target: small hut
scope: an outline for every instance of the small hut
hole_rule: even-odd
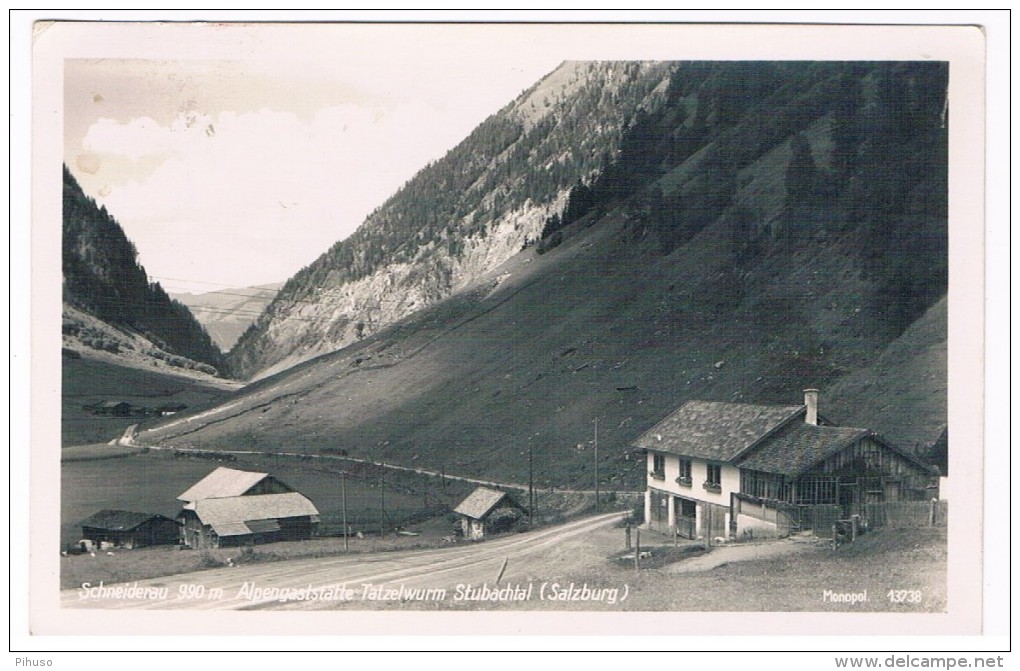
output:
[[[454,512],[460,516],[462,535],[469,540],[481,540],[487,534],[510,531],[518,527],[526,519],[527,511],[512,498],[508,493],[483,486],[479,486],[455,508]]]
[[[119,510],[103,509],[81,522],[82,538],[100,547],[106,544],[130,549],[158,545],[170,545],[177,544],[180,536],[180,524],[174,520],[163,515]]]

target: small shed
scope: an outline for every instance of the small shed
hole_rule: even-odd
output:
[[[108,400],[86,407],[96,415],[107,416],[118,416],[122,417],[129,416],[133,413],[135,407],[126,401],[114,400]]]
[[[454,512],[460,516],[462,535],[471,540],[481,540],[487,534],[510,531],[522,524],[528,512],[512,498],[508,493],[483,486],[479,486],[455,508]]]
[[[159,545],[172,545],[178,543],[180,534],[180,523],[163,515],[119,510],[103,509],[81,522],[82,538],[100,546],[104,543],[131,549]]]

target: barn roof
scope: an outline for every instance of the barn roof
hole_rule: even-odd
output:
[[[509,494],[501,491],[479,486],[455,508],[454,512],[475,519],[482,519],[505,498]]]
[[[179,496],[177,500],[188,501],[196,501],[214,498],[224,498],[240,496],[266,478],[268,474],[264,473],[244,471],[223,467],[219,467]]]
[[[243,535],[257,531],[277,530],[279,527],[270,523],[283,518],[310,516],[317,516],[319,512],[310,500],[298,492],[288,493],[201,499],[185,505],[185,509],[194,511],[202,523],[211,526],[219,536]]]
[[[755,451],[739,462],[739,467],[770,473],[776,473],[791,476],[798,476],[825,459],[870,434],[869,430],[854,428],[811,425],[804,423],[800,423],[785,430],[766,441]]]
[[[805,406],[773,406],[701,401],[689,401],[636,440],[634,446],[639,448],[676,454],[681,456],[718,461],[732,461],[750,449],[785,424],[805,411]]]
[[[120,407],[126,406],[130,407],[132,405],[126,401],[114,400],[108,400],[97,404],[95,407],[102,408],[107,408],[114,409]]]
[[[102,529],[110,531],[131,531],[146,522],[153,519],[159,519],[177,522],[167,517],[157,514],[108,509],[104,509],[94,514],[81,522],[80,526]]]

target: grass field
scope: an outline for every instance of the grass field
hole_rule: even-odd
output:
[[[102,581],[108,584],[133,581],[192,572],[227,565],[228,558],[235,565],[283,560],[338,556],[347,552],[358,554],[448,546],[444,538],[449,536],[450,528],[443,516],[414,526],[417,536],[372,533],[359,537],[349,537],[346,551],[342,538],[318,538],[305,541],[283,542],[261,545],[251,548],[230,548],[195,551],[169,546],[130,550],[116,549],[111,556],[99,551],[94,557],[88,554],[72,555],[61,558],[60,588],[65,589],[80,587],[85,581],[94,584]]]
[[[103,442],[119,437],[127,426],[143,421],[145,417],[117,417],[97,416],[84,410],[83,406],[111,400],[128,402],[135,406],[152,408],[167,404],[185,404],[189,409],[207,406],[225,399],[234,392],[227,383],[220,384],[183,375],[174,375],[128,366],[117,365],[109,361],[84,357],[77,359],[64,358],[62,362],[61,417],[61,440],[63,447]]]
[[[77,542],[81,535],[79,521],[104,508],[163,514],[172,517],[180,511],[181,503],[175,498],[218,466],[271,473],[312,500],[321,513],[320,529],[325,536],[341,529],[342,507],[339,464],[313,463],[309,460],[256,457],[249,460],[224,460],[179,456],[172,452],[152,451],[113,459],[73,461],[61,463],[61,547]],[[356,531],[377,532],[381,521],[387,529],[424,518],[428,512],[439,515],[469,493],[472,486],[447,480],[446,485],[434,478],[388,472],[384,475],[376,468],[346,464],[349,474],[346,483],[348,522]]]
[[[820,412],[837,424],[877,429],[896,444],[909,447],[937,438],[945,422],[945,315],[934,309],[897,342],[889,361],[910,361],[909,368],[869,368],[891,343],[869,301],[873,286],[860,277],[851,240],[801,241],[785,253],[768,256],[750,289],[736,279],[733,300],[724,301],[705,278],[732,272],[721,234],[708,232],[665,257],[628,238],[628,221],[611,215],[542,256],[524,252],[501,266],[501,282],[480,282],[351,346],[249,385],[220,410],[188,423],[171,418],[150,425],[138,434],[138,443],[227,450],[238,441],[267,452],[283,446],[306,453],[346,452],[352,456],[490,480],[527,483],[530,454],[538,486],[591,490],[594,482],[594,420],[598,418],[598,467],[603,491],[643,488],[647,469],[631,445],[642,434],[690,399],[798,405],[807,386],[822,388]],[[830,391],[847,373],[862,370],[868,374],[836,395]]]

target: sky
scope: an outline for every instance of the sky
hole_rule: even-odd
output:
[[[199,292],[283,281],[353,232],[376,207],[429,162],[442,157],[477,125],[560,64],[548,51],[522,49],[520,40],[501,41],[485,31],[415,26],[362,27],[346,26],[170,26],[152,25],[138,35],[176,47],[155,50],[162,58],[69,58],[64,61],[64,160],[87,193],[108,209],[138,248],[140,264],[170,292]],[[134,54],[154,51],[144,40]]]

